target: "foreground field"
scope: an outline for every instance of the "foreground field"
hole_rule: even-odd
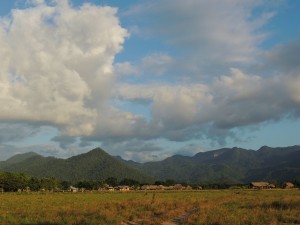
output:
[[[143,192],[113,193],[102,192],[86,193],[6,193],[0,194],[0,225],[16,224],[29,225],[71,225],[75,224],[80,225],[111,224],[161,224],[170,225],[178,224],[233,225],[237,224],[244,225],[252,225],[300,224],[300,190],[266,190],[262,191],[246,190],[225,190],[221,191],[189,191],[177,192],[173,191],[167,192]]]

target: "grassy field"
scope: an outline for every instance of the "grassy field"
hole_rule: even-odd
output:
[[[121,193],[117,192],[113,193],[104,192],[82,193],[6,193],[0,194],[0,225],[16,224],[29,225],[71,225],[120,224],[124,225],[135,224],[162,224],[169,225],[180,224],[233,225],[237,224],[244,225],[252,225],[300,224],[300,190],[226,190],[212,191],[191,191],[133,192]]]

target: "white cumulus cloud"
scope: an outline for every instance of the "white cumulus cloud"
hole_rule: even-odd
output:
[[[59,127],[61,132],[68,135],[90,135],[94,129],[94,121],[97,117],[97,111],[105,102],[110,93],[110,89],[114,79],[112,67],[115,55],[121,51],[124,40],[128,32],[120,26],[116,13],[116,9],[109,7],[100,7],[86,3],[79,8],[74,8],[66,1],[53,1],[50,5],[43,1],[30,1],[30,7],[23,9],[14,9],[9,17],[1,18],[0,27],[0,45],[1,49],[0,56],[1,63],[0,74],[0,102],[1,106],[0,121],[31,122],[49,124]]]

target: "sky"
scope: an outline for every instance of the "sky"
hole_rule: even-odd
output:
[[[4,160],[16,154],[33,151],[43,155],[65,158],[86,152],[96,147],[101,147],[110,154],[141,162],[160,160],[175,154],[192,156],[196,153],[226,147],[237,147],[256,150],[262,146],[281,147],[300,144],[300,16],[300,1],[286,0],[139,0],[1,0],[0,8],[0,160]]]

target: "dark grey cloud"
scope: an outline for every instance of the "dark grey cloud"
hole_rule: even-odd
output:
[[[298,71],[298,76],[300,72],[300,39],[296,39],[298,40],[289,41],[288,43],[279,45],[275,47],[269,52],[265,54],[266,61],[264,65],[269,67],[268,69],[274,69],[280,70],[287,73],[291,72]]]
[[[7,122],[1,123],[0,121],[0,145],[1,143],[14,142],[19,142],[26,138],[33,136],[43,130],[43,127],[27,124],[20,123],[16,123],[10,122],[12,123]]]
[[[76,143],[77,139],[76,137],[64,136],[56,136],[54,137],[50,140],[58,143],[59,143],[59,146],[64,149],[67,149],[69,145],[73,145],[72,144]]]

